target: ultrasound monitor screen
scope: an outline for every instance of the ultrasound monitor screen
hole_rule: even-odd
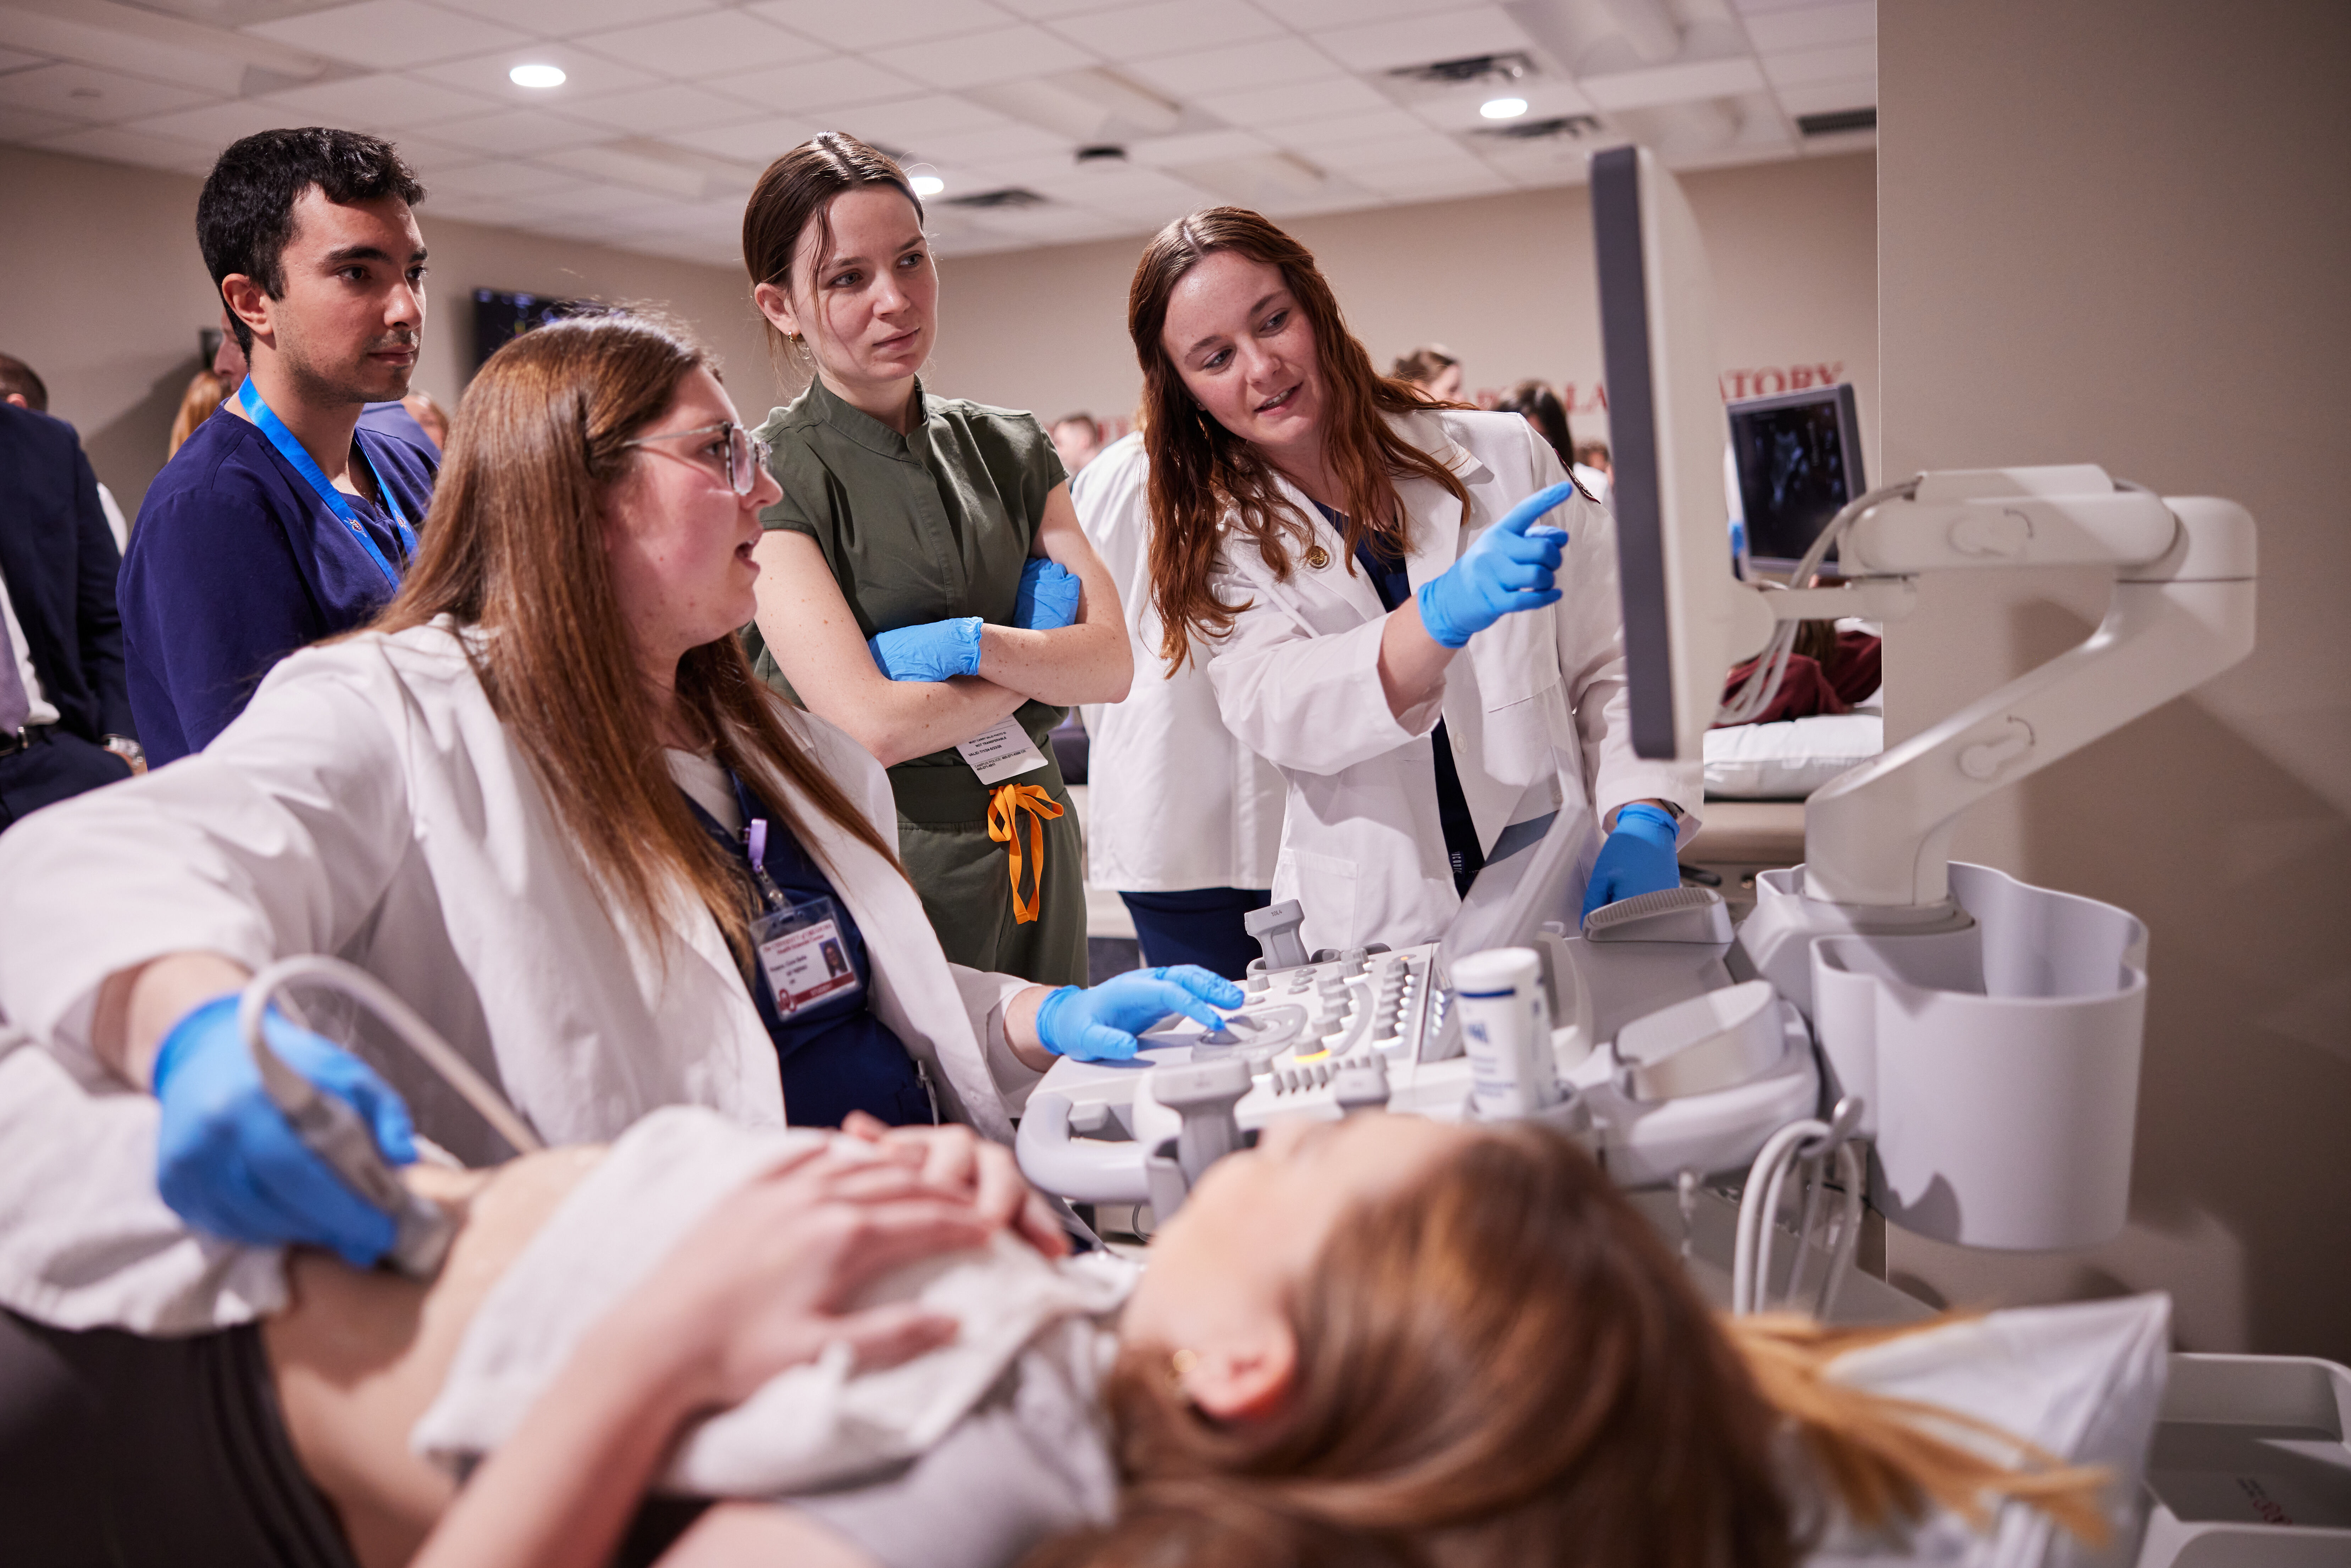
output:
[[[537,327],[590,308],[588,301],[479,288],[475,290],[475,369],[507,342]]]
[[[1812,392],[1737,402],[1730,408],[1731,440],[1750,558],[1760,563],[1792,566],[1799,560],[1834,514],[1865,489],[1854,421],[1852,388],[1843,384]],[[1823,564],[1834,565],[1834,553]]]

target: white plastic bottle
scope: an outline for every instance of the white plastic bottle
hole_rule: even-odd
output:
[[[1451,979],[1466,1052],[1472,1066],[1474,1106],[1482,1120],[1531,1116],[1562,1098],[1553,1062],[1549,1002],[1541,983],[1540,958],[1532,949],[1510,946],[1468,956],[1452,964]]]

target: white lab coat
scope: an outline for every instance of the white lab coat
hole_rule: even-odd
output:
[[[1151,604],[1147,460],[1141,434],[1135,432],[1106,446],[1071,483],[1077,517],[1121,592],[1136,674],[1127,699],[1115,705],[1090,705],[1082,712],[1088,734],[1088,882],[1114,890],[1154,893],[1218,887],[1261,889],[1272,886],[1286,785],[1274,767],[1238,740],[1222,719],[1203,666],[1196,660],[1170,675],[1159,651],[1160,622]]]
[[[1212,580],[1221,602],[1249,605],[1225,637],[1207,643],[1207,674],[1227,727],[1282,771],[1289,790],[1272,896],[1301,901],[1308,949],[1434,940],[1458,907],[1438,814],[1431,732],[1442,717],[1481,845],[1489,849],[1510,821],[1540,816],[1551,802],[1520,803],[1540,779],[1557,777],[1561,810],[1594,812],[1603,830],[1624,803],[1654,797],[1681,808],[1683,842],[1696,830],[1702,790],[1698,765],[1642,761],[1629,742],[1613,517],[1578,496],[1548,519],[1570,533],[1554,607],[1509,614],[1474,637],[1451,665],[1441,695],[1398,719],[1390,713],[1376,668],[1384,612],[1371,583],[1334,548],[1319,571],[1298,560],[1280,581],[1245,536],[1230,532]],[[1440,486],[1420,477],[1397,481],[1413,539],[1406,571],[1414,591],[1451,566],[1473,538],[1522,498],[1565,477],[1555,455],[1523,418],[1513,413],[1435,411],[1394,417],[1399,434],[1443,461],[1469,490],[1468,517]],[[1321,528],[1311,500],[1283,482],[1290,502]],[[1557,768],[1553,751],[1581,760],[1573,771]]]
[[[256,970],[280,956],[314,952],[345,956],[389,984],[485,1073],[549,1144],[608,1140],[651,1110],[675,1103],[707,1105],[747,1124],[781,1124],[785,1113],[776,1051],[716,921],[681,889],[659,931],[625,922],[584,869],[524,756],[493,710],[447,622],[388,636],[369,634],[298,653],[275,668],[244,714],[202,753],[31,817],[0,839],[0,1014],[85,1063],[94,994],[106,976],[166,953],[213,950]],[[897,872],[777,779],[761,790],[784,799],[863,932],[872,966],[872,1010],[929,1068],[948,1113],[1000,1140],[1033,1078],[1001,1040],[1001,1008],[1027,982],[948,966],[914,892]],[[408,1099],[424,1134],[471,1162],[503,1155],[503,1144],[450,1092],[395,1047],[368,1052]],[[872,757],[824,720],[788,708],[785,721],[891,842],[896,816],[885,774]]]

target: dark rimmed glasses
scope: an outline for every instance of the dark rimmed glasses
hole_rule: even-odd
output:
[[[637,438],[622,444],[625,447],[636,447],[657,442],[688,437],[723,434],[726,439],[725,472],[731,489],[739,497],[750,494],[769,458],[772,447],[739,424],[730,421],[685,430]]]

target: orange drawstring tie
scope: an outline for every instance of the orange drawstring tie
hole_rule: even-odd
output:
[[[1044,858],[1042,820],[1062,817],[1063,810],[1040,786],[1007,784],[993,790],[987,819],[990,840],[1008,844],[1016,924],[1034,923],[1039,917]],[[1031,894],[1025,902],[1020,893],[1024,858],[1018,836],[1018,814],[1023,811],[1029,813],[1030,851],[1035,863]]]

